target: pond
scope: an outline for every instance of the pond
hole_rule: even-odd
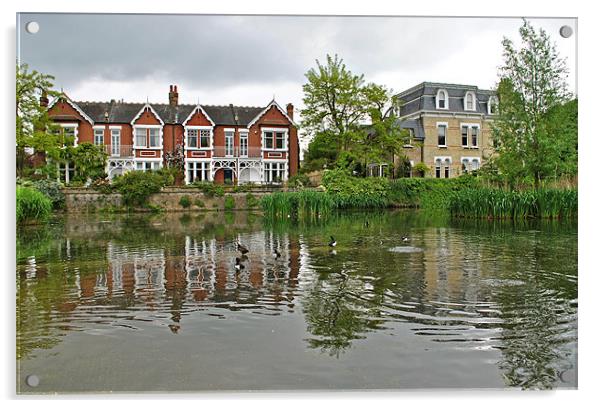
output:
[[[272,223],[252,212],[145,215],[98,215],[57,217],[49,225],[21,227],[17,232],[17,389],[21,393],[254,390],[462,388],[577,388],[577,222],[559,221],[506,222],[451,220],[447,217],[406,210],[338,213],[314,224]],[[38,387],[29,387],[24,380],[31,374],[40,378]],[[245,257],[238,252],[237,242],[249,249]],[[338,241],[336,247],[329,247],[330,235]],[[243,268],[235,268],[237,256]]]

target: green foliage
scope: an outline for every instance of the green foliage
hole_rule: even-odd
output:
[[[413,167],[413,171],[420,177],[424,177],[425,175],[429,174],[430,170],[430,169],[425,163],[421,162],[419,162]]]
[[[114,189],[122,195],[124,204],[129,207],[145,206],[150,195],[160,192],[162,187],[165,186],[169,178],[155,171],[131,171],[123,175],[116,177],[113,181]]]
[[[306,187],[310,185],[310,181],[309,177],[305,174],[296,174],[296,175],[289,177],[287,181],[287,186],[291,188],[299,188]]]
[[[252,193],[247,193],[246,196],[246,202],[247,208],[254,208],[258,206],[260,202]]]
[[[194,204],[195,206],[200,208],[204,208],[205,206],[204,202],[199,199],[195,199]]]
[[[261,205],[265,214],[271,218],[280,219],[286,219],[290,218],[299,219],[317,219],[323,215],[326,216],[336,207],[336,205],[331,195],[325,193],[308,190],[304,190],[297,192],[279,192],[266,195],[261,198]]]
[[[192,183],[192,186],[202,191],[206,196],[211,197],[223,197],[225,193],[225,190],[223,186],[209,182],[195,181],[197,182]]]
[[[537,31],[526,20],[520,30],[521,46],[518,50],[509,39],[505,38],[502,43],[504,50],[504,64],[501,69],[498,90],[499,104],[497,117],[492,126],[493,144],[497,154],[492,158],[501,175],[511,186],[529,179],[537,189],[543,180],[576,173],[577,145],[577,102],[569,102],[571,96],[567,89],[566,78],[568,74],[565,61],[559,57],[554,44],[550,43],[550,38],[544,30]]]
[[[181,174],[181,169],[178,167],[174,167],[164,166],[157,170],[157,173],[160,175],[164,178],[165,186],[173,186],[175,183],[176,178]]]
[[[577,216],[578,205],[577,190],[571,189],[562,190],[556,189],[544,189],[520,191],[508,191],[497,189],[476,188],[463,190],[453,194],[450,204],[450,211],[453,216],[472,218],[507,218],[511,219],[532,218],[567,218]]]
[[[63,161],[68,161],[75,169],[73,182],[85,183],[90,180],[102,179],[106,177],[105,170],[106,160],[108,156],[103,147],[91,144],[86,142],[73,146],[68,146],[63,150],[61,155]]]
[[[41,192],[47,197],[51,200],[54,209],[60,209],[64,207],[65,203],[65,196],[61,189],[62,187],[61,183],[51,180],[47,179],[43,179],[32,182],[34,188]]]
[[[191,200],[190,196],[186,195],[184,195],[180,198],[179,203],[179,205],[186,209],[190,207],[192,203]]]
[[[303,165],[304,171],[308,172],[317,170],[321,170],[332,165],[336,160],[339,150],[340,142],[337,135],[333,132],[329,131],[318,131],[309,143],[307,149],[304,154]]]
[[[224,209],[227,210],[232,210],[236,208],[235,200],[233,196],[229,195],[225,197],[224,202]]]
[[[350,176],[346,171],[339,169],[324,172],[322,183],[326,189],[327,193],[333,197],[337,207],[342,208],[371,208],[384,207],[389,204],[388,193],[389,195],[389,180],[381,178],[361,178]]]
[[[52,201],[45,195],[41,192],[33,188],[18,186],[16,189],[16,218],[18,223],[28,220],[45,220],[50,214],[52,210]]]
[[[103,179],[101,178],[94,180],[91,185],[90,184],[91,188],[103,194],[110,194],[113,192],[114,188],[112,183],[107,179]]]

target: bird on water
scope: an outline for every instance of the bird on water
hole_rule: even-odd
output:
[[[275,258],[273,259],[277,259],[281,257],[281,253],[279,252],[277,248],[275,248],[273,254],[271,255]]]
[[[241,242],[237,242],[237,247],[238,251],[240,251],[243,255],[249,252],[249,250],[244,246],[239,243]]]
[[[327,244],[331,247],[335,247],[337,244],[337,242],[333,236],[330,236],[330,242]]]
[[[241,259],[237,257],[235,259],[235,268],[236,270],[240,270],[245,268],[243,264],[241,263]]]

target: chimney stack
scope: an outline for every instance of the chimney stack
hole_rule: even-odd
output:
[[[288,103],[286,106],[287,114],[291,121],[294,121],[293,114],[294,116],[294,107],[292,103]]]
[[[178,104],[178,95],[177,86],[175,85],[170,85],[169,98],[169,105],[173,107],[176,107]]]
[[[46,90],[42,90],[42,93],[39,99],[40,106],[45,108],[48,107],[49,103],[49,101]]]

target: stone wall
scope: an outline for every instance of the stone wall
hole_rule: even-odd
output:
[[[209,197],[199,190],[178,188],[166,188],[162,192],[152,195],[149,199],[149,204],[160,207],[167,212],[186,211],[221,211],[225,209],[226,197],[232,197],[234,201],[234,210],[258,209],[261,197],[265,192],[250,193],[256,200],[247,199],[248,193],[227,193],[222,197]],[[104,211],[117,212],[126,210],[122,205],[122,198],[119,193],[103,194],[97,191],[89,189],[63,189],[65,195],[66,211],[75,213],[82,212],[100,212]],[[182,196],[188,196],[191,206],[185,209],[180,203]],[[253,202],[257,205],[252,206]]]

